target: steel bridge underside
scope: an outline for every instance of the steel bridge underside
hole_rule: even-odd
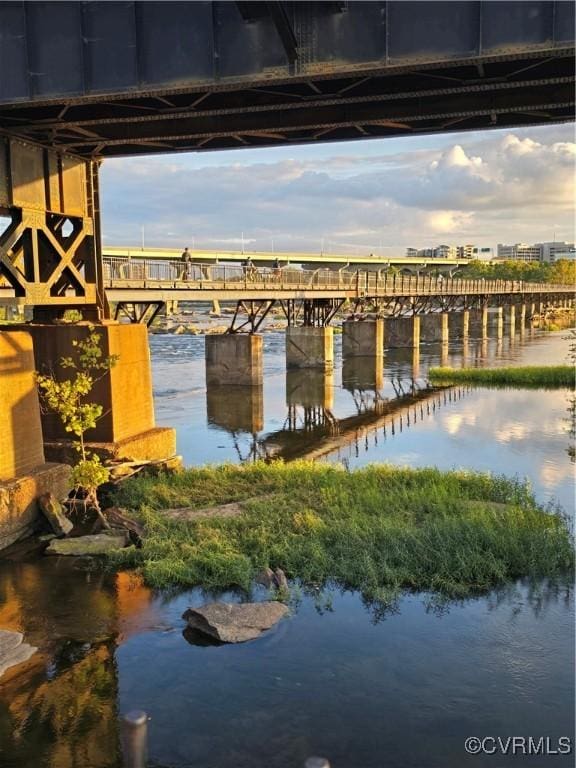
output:
[[[340,288],[332,287],[258,287],[220,288],[216,287],[148,288],[106,288],[107,300],[115,306],[115,318],[127,317],[131,322],[150,324],[169,301],[200,302],[229,302],[237,305],[228,331],[256,333],[273,307],[280,307],[289,325],[328,326],[343,307],[348,307],[353,315],[372,311],[381,316],[393,317],[504,306],[530,301],[547,303],[573,297],[573,287],[529,284],[516,288],[506,284],[488,286],[480,281],[448,280],[440,289],[414,279],[401,280],[396,287],[381,288],[371,285]]]
[[[566,1],[468,2],[45,2],[0,4],[3,77],[0,81],[0,130],[87,158],[345,140],[530,125],[574,119],[574,4]]]

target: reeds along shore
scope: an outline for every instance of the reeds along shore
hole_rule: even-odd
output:
[[[129,480],[118,493],[117,503],[137,512],[145,525],[144,548],[119,552],[115,567],[137,567],[148,584],[155,586],[195,585],[212,588],[236,587],[249,590],[257,573],[264,568],[282,568],[293,582],[317,587],[328,584],[359,590],[367,600],[383,601],[405,589],[427,591],[453,597],[469,595],[521,577],[546,577],[570,580],[575,563],[571,535],[564,517],[539,507],[527,485],[517,480],[469,472],[444,472],[434,469],[415,470],[376,465],[350,473],[334,465],[306,462],[280,463],[255,463],[248,466],[223,465],[189,470],[177,476]],[[238,513],[229,517],[184,515],[177,519],[162,513],[166,508],[204,509],[238,501]]]
[[[575,381],[575,370],[573,366],[567,365],[549,366],[506,367],[498,368],[469,368],[455,369],[444,367],[431,368],[428,375],[431,383],[465,383],[500,386],[544,387],[549,388],[565,388],[574,387]]]

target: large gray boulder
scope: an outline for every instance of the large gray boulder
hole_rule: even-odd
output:
[[[38,649],[23,642],[23,635],[19,632],[0,629],[0,678],[6,670],[28,660]]]
[[[268,601],[257,603],[232,604],[221,602],[213,603],[197,608],[190,608],[184,613],[182,618],[186,620],[189,627],[223,643],[239,643],[254,639],[273,626],[289,612],[287,607],[279,602]]]
[[[95,556],[106,555],[115,550],[125,547],[128,542],[128,531],[114,531],[111,533],[105,533],[66,539],[53,539],[45,551],[45,555],[86,556]]]

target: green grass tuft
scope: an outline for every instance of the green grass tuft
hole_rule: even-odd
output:
[[[117,557],[115,565],[138,567],[150,586],[199,585],[209,588],[238,587],[248,589],[256,573],[264,567],[282,567],[289,578],[321,585],[329,583],[360,590],[368,600],[403,589],[430,590],[452,596],[465,596],[520,577],[565,577],[573,573],[574,557],[571,536],[564,518],[547,512],[536,503],[527,485],[517,480],[469,472],[444,472],[434,469],[415,470],[376,465],[349,473],[337,466],[308,462],[232,465],[192,469],[173,477],[141,478],[126,482],[118,493],[117,503],[139,511],[147,530],[142,550],[126,550]],[[162,508],[191,506],[196,508],[248,499],[241,517],[176,522],[163,516]]]
[[[536,366],[489,368],[470,368],[454,369],[446,367],[431,368],[429,372],[429,378],[432,383],[450,384],[455,383],[467,383],[491,386],[518,386],[528,388],[560,388],[573,387],[575,382],[575,372],[573,367],[568,365],[559,365],[555,366]]]

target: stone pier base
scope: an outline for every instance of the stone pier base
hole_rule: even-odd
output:
[[[77,343],[86,340],[92,326],[99,339],[99,344],[103,357],[113,356],[117,358],[115,365],[97,380],[89,396],[89,402],[99,403],[103,408],[103,414],[94,428],[86,433],[86,439],[92,450],[103,458],[117,458],[141,460],[159,460],[172,457],[176,450],[174,429],[155,427],[150,358],[147,327],[137,324],[121,324],[111,321],[91,326],[86,323],[66,325],[32,324],[24,326],[34,340],[34,355],[36,368],[42,372],[49,371],[60,381],[71,378],[70,369],[61,367],[60,362],[63,357],[78,357]],[[72,448],[70,438],[55,413],[42,413],[42,426],[46,456],[51,461],[76,461],[77,457]]]
[[[486,308],[471,310],[470,315],[470,331],[471,335],[484,339],[488,339],[488,309]]]
[[[457,312],[452,312],[448,313],[448,333],[450,338],[455,339],[467,339],[469,334],[470,318],[470,312],[467,310]]]
[[[89,442],[85,445],[89,451],[99,456],[102,461],[151,461],[172,458],[176,453],[176,436],[174,428],[154,427],[151,429],[123,440],[113,441]],[[78,459],[78,454],[71,441],[61,440],[63,441],[48,441],[44,443],[44,449],[47,460],[53,462],[76,463]]]
[[[238,386],[261,386],[263,371],[262,365],[263,337],[257,334],[217,334],[205,336],[206,381],[208,386],[215,385]]]
[[[365,320],[357,321],[351,320],[343,322],[342,331],[342,353],[344,358],[353,357],[359,357],[382,356],[384,348],[384,321],[381,319]]]
[[[391,317],[385,319],[385,332],[386,346],[390,348],[418,347],[420,342],[420,324],[421,316],[413,316],[404,317]]]
[[[515,305],[511,305],[506,309],[508,309],[506,319],[509,329],[510,336],[514,336],[516,331],[516,309]]]
[[[317,368],[332,369],[334,360],[333,345],[333,327],[311,327],[303,326],[301,327],[287,327],[286,332],[286,364],[288,368]]]
[[[495,334],[497,339],[502,339],[504,327],[503,308],[499,306],[493,314],[495,330],[496,332]]]
[[[449,338],[448,313],[443,312],[441,313],[434,313],[424,314],[420,316],[420,338],[422,342],[439,343],[447,343]]]
[[[60,464],[50,464],[45,461],[39,404],[35,381],[35,367],[32,338],[28,333],[21,331],[0,331],[0,550],[32,532],[40,519],[37,498],[44,493],[51,492],[58,498],[66,497],[70,489],[70,467]]]

